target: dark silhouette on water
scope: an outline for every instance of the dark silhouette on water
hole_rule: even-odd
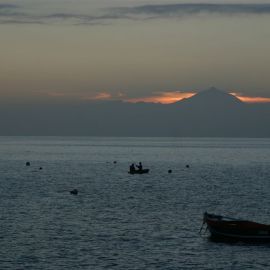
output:
[[[26,162],[26,166],[30,166],[30,162]]]
[[[144,174],[149,173],[150,169],[144,169],[142,170],[136,170],[131,172],[131,171],[128,172],[131,174]]]
[[[143,169],[142,163],[140,162],[138,163],[140,164],[135,166],[139,169],[137,171],[134,164],[131,164],[130,167],[129,173],[132,174],[144,174],[149,172],[149,169]]]
[[[135,166],[139,169],[138,170],[142,171],[143,169],[142,163],[140,162],[138,163],[140,164]]]
[[[133,162],[130,166],[130,173],[134,173],[132,172],[136,171],[136,169],[134,164]]]
[[[76,189],[74,189],[70,191],[70,194],[77,195],[78,194],[78,190]]]
[[[270,225],[267,225],[251,221],[226,217],[219,215],[210,214],[205,211],[203,218],[203,224],[200,231],[200,233],[205,223],[211,235],[210,238],[215,241],[219,241],[234,242],[238,241],[245,242],[270,242]]]
[[[172,172],[171,168],[169,171],[168,169],[168,173],[172,173]]]

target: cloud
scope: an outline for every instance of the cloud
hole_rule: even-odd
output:
[[[153,94],[146,97],[128,98],[121,99],[124,101],[133,103],[142,102],[158,103],[167,104],[174,103],[183,99],[192,97],[193,96],[198,92],[196,91],[192,92],[172,91],[163,91],[165,92],[161,92],[153,93]],[[270,103],[270,99],[269,97],[249,96],[239,93],[232,92],[230,94],[236,97],[242,101],[246,103]]]
[[[16,5],[10,4],[0,4],[0,10],[8,9],[12,9],[18,7]]]
[[[57,13],[51,12],[43,13],[39,9],[28,11],[26,7],[10,4],[0,4],[0,24],[45,24],[62,23],[66,23],[74,25],[87,24],[92,25],[107,24],[110,20],[110,22],[118,19],[123,19],[128,18],[125,14],[114,11],[108,9],[105,11],[101,12],[97,15],[67,12],[63,12]]]
[[[95,95],[88,98],[90,100],[108,100],[112,98],[112,95],[109,93],[105,92],[102,92],[98,93]]]
[[[213,13],[226,15],[243,14],[254,14],[258,15],[263,14],[270,14],[270,4],[214,4],[199,3],[195,4],[177,4],[155,5],[146,5],[134,7],[124,8],[116,8],[117,12],[127,15],[143,15],[147,17],[151,18],[151,16],[155,18],[158,17],[180,17],[186,15],[193,15],[205,13]]]
[[[120,19],[137,20],[167,18],[181,18],[185,16],[191,16],[203,14],[235,15],[244,14],[252,14],[257,15],[270,14],[270,4],[221,4],[195,3],[193,4],[175,4],[153,5],[145,5],[130,7],[118,7],[98,10],[99,15],[64,12],[57,13],[51,12],[47,12],[47,14],[42,14],[39,12],[28,12],[21,6],[9,4],[0,4],[0,23],[37,23],[41,24],[58,23],[81,24],[106,24]]]
[[[120,100],[125,102],[134,103],[142,102],[149,103],[153,103],[170,104],[193,96],[199,92],[195,90],[193,91],[187,91],[189,92],[181,91],[164,91],[154,92],[148,95],[139,95],[136,97],[131,97],[126,93],[121,92],[121,91],[113,93],[108,91],[102,91],[89,94],[90,93],[79,93],[58,91],[46,93],[49,96],[55,98],[75,100],[96,101],[107,101]],[[254,96],[250,96],[237,92],[230,92],[230,94],[236,97],[240,100],[245,103],[270,103],[270,97]]]
[[[97,101],[108,100],[117,100],[122,97],[123,97],[123,94],[121,93],[120,92],[115,95],[114,95],[111,93],[103,91],[102,92],[86,93],[71,92],[59,91],[50,91],[44,94],[47,95],[47,96],[55,98],[63,98],[73,100]]]
[[[34,23],[36,24],[41,23],[40,17],[39,19],[38,16],[35,16],[22,12],[22,10],[21,6],[16,5],[12,4],[0,4],[0,24],[24,24],[29,23],[33,24]]]
[[[63,99],[62,98],[73,100],[96,101],[122,101],[132,103],[144,102],[149,103],[158,103],[167,104],[174,103],[183,99],[191,97],[197,93],[195,92],[173,91],[163,91],[155,92],[146,96],[144,95],[139,95],[136,97],[131,97],[126,93],[120,91],[116,92],[107,91],[103,91],[91,93],[85,93],[56,91],[46,93],[50,97]]]
[[[14,18],[15,17],[19,15],[19,13],[17,13],[16,9],[18,9],[18,6],[11,4],[0,4],[0,18],[6,17],[10,17],[9,16]]]
[[[242,101],[246,103],[270,103],[270,98],[266,97],[251,96],[247,96],[240,93],[231,93],[229,94],[233,95]]]
[[[196,94],[192,92],[171,91],[170,91],[166,91],[168,92],[158,92],[151,96],[144,97],[138,98],[127,98],[123,100],[131,103],[144,102],[158,103],[167,104],[174,103],[181,100],[185,98],[188,98]]]

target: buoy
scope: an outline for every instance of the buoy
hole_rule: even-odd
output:
[[[70,194],[77,195],[78,194],[78,190],[76,189],[74,189],[70,191]]]
[[[30,166],[30,162],[26,162],[26,166]]]
[[[42,170],[44,168],[40,167],[39,170]]]
[[[191,167],[187,164],[186,167],[187,168]]]
[[[169,171],[168,169],[168,173],[172,173],[172,172],[171,168]]]
[[[115,164],[118,162],[116,161],[112,162]]]

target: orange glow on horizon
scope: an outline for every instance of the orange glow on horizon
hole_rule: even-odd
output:
[[[236,97],[243,102],[248,103],[270,103],[270,98],[264,97],[257,97],[245,96],[239,93],[229,93],[232,95]]]
[[[158,103],[167,104],[174,103],[183,99],[191,97],[197,93],[189,92],[181,92],[177,91],[175,92],[162,92],[157,95],[148,97],[136,98],[125,99],[124,101],[130,102],[132,103],[143,102]]]
[[[109,93],[105,92],[101,92],[99,93],[94,96],[88,97],[84,99],[93,100],[108,100],[112,98],[112,95]]]
[[[146,103],[154,103],[169,104],[177,102],[182,100],[186,98],[189,98],[197,94],[196,92],[166,91],[168,92],[157,92],[152,96],[133,98],[128,98],[125,93],[119,92],[114,95],[110,93],[106,92],[100,92],[93,95],[75,95],[71,93],[54,92],[50,92],[48,96],[57,97],[76,97],[80,99],[96,101],[100,101],[120,100],[131,103],[145,102]],[[238,92],[230,92],[229,94],[234,96],[244,103],[270,103],[270,97],[262,97],[256,96],[254,97],[250,96],[246,96]]]

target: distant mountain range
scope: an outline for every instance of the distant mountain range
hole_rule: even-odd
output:
[[[28,105],[5,106],[1,104],[0,113],[0,135],[34,135],[93,136],[168,136],[191,137],[270,137],[270,104],[247,104],[242,102],[234,96],[211,87],[209,90],[203,91],[187,99],[182,100],[172,104],[138,103],[131,103],[119,101],[88,102],[78,103],[43,103]]]

